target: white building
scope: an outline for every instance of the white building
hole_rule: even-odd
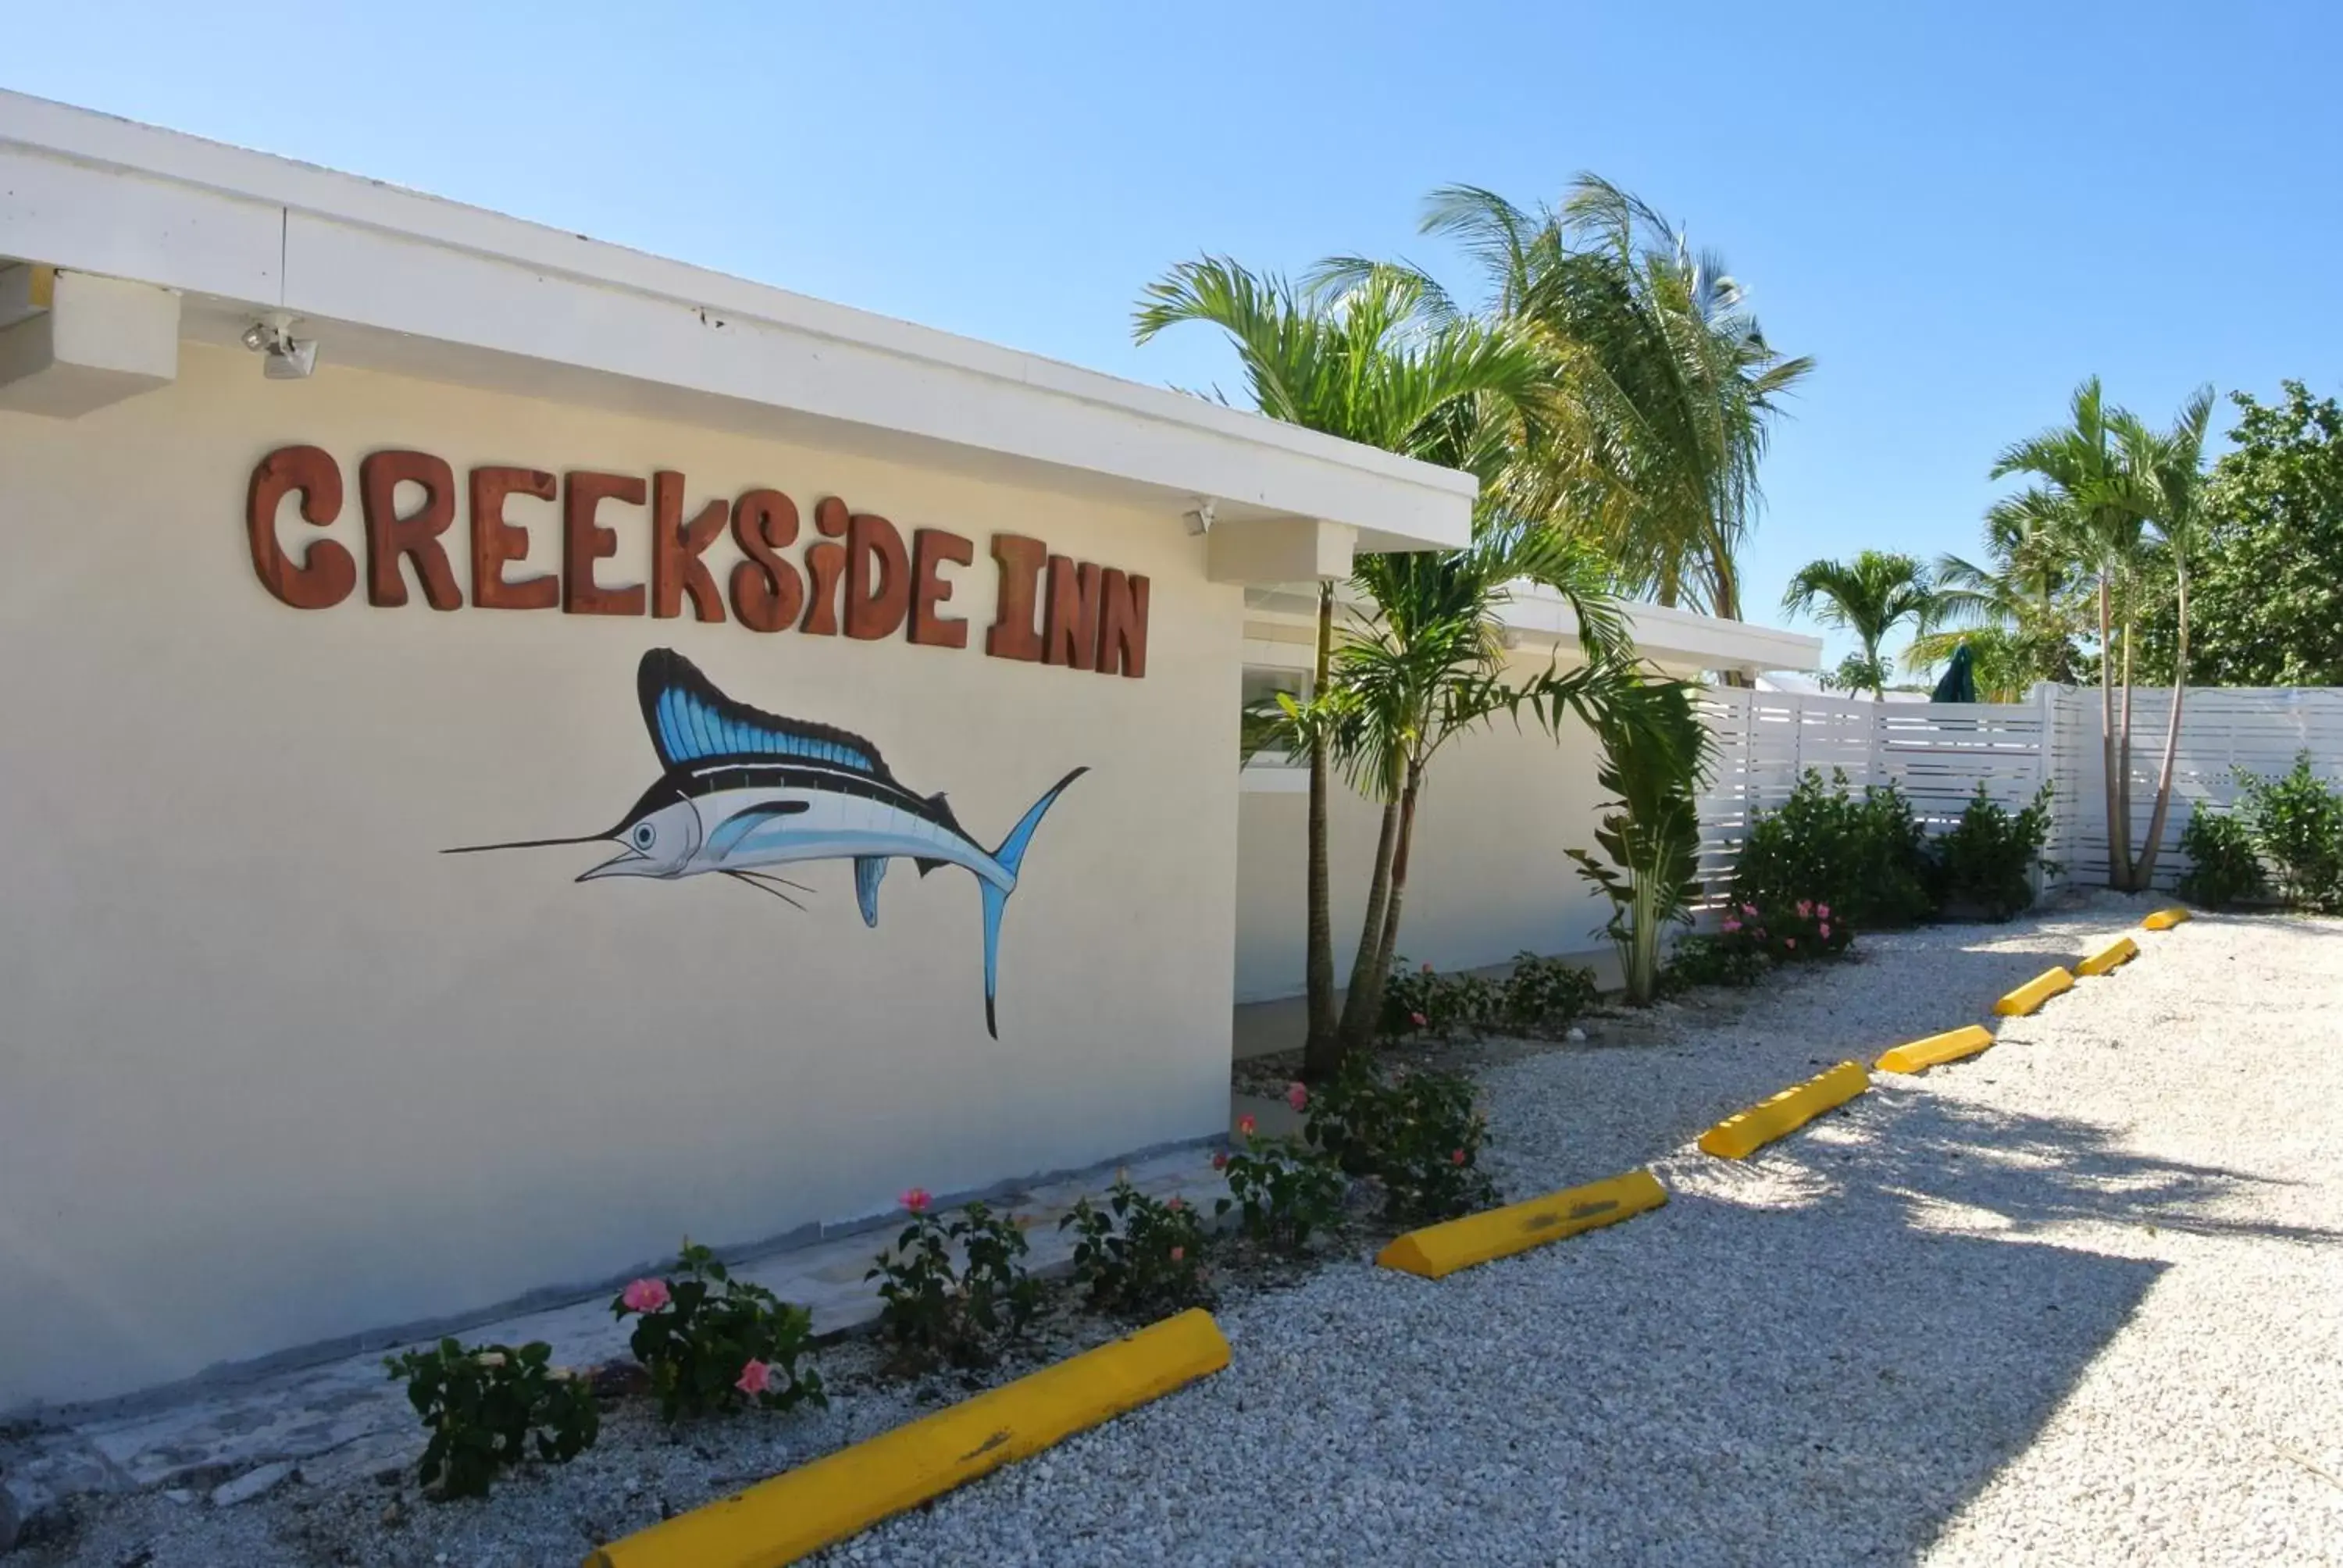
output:
[[[0,720],[7,737],[0,919],[0,1410],[108,1396],[387,1325],[463,1316],[546,1287],[591,1288],[692,1236],[723,1244],[775,1243],[883,1213],[909,1184],[951,1193],[1221,1133],[1225,1124],[1232,1006],[1300,988],[1300,795],[1235,762],[1241,670],[1300,661],[1292,583],[1345,574],[1355,551],[1451,547],[1468,537],[1468,478],[1227,409],[333,172],[0,93]],[[1594,908],[1561,851],[1584,839],[1594,792],[1588,746],[1507,731],[1460,744],[1428,793],[1404,949],[1446,965],[1589,946]],[[1645,608],[1635,622],[1644,651],[1683,670],[1812,665],[1815,639]],[[1558,605],[1518,606],[1524,658],[1568,630]],[[1337,869],[1359,869],[1373,809],[1345,803]],[[998,918],[997,999],[987,998],[985,928]]]

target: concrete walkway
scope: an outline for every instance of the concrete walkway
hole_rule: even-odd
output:
[[[62,1496],[154,1488],[212,1492],[215,1502],[257,1495],[298,1466],[306,1481],[319,1485],[416,1462],[425,1435],[382,1360],[403,1346],[394,1345],[266,1375],[193,1384],[84,1411],[65,1409],[28,1427],[0,1429],[0,1483],[25,1519]],[[875,1321],[880,1303],[864,1277],[875,1253],[892,1240],[897,1221],[741,1263],[734,1274],[811,1310],[816,1334],[835,1336]],[[468,1342],[550,1343],[555,1364],[582,1366],[627,1358],[628,1328],[611,1315],[608,1291],[588,1298],[467,1328],[458,1336]],[[1103,1167],[997,1197],[991,1205],[1025,1221],[1034,1271],[1061,1269],[1071,1261],[1071,1241],[1057,1222],[1083,1196],[1103,1194],[1118,1168]],[[1159,1198],[1177,1193],[1205,1212],[1228,1191],[1204,1148],[1190,1147],[1132,1161],[1124,1169],[1136,1188]]]

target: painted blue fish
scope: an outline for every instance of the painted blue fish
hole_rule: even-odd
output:
[[[870,741],[835,727],[769,714],[725,696],[687,658],[669,648],[647,651],[638,669],[638,693],[646,726],[664,771],[618,825],[602,834],[458,847],[450,854],[606,841],[618,844],[619,853],[580,874],[579,881],[622,875],[669,879],[713,871],[797,904],[782,888],[809,890],[770,873],[769,868],[808,860],[850,859],[863,922],[877,926],[879,888],[890,859],[909,858],[922,876],[944,864],[963,867],[976,877],[982,901],[984,993],[987,1030],[997,1038],[995,999],[1000,922],[1033,833],[1049,808],[1087,768],[1075,768],[1042,794],[996,848],[988,851],[960,826],[943,795],[920,796],[898,781]]]

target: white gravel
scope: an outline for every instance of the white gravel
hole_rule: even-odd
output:
[[[2006,1029],[2003,1044],[1973,1063],[1898,1080],[1744,1166],[1683,1150],[1706,1121],[1832,1061],[1981,1017],[2000,991],[2131,925],[2138,907],[2103,900],[2091,910],[2001,928],[1948,928],[1866,941],[1863,963],[1799,975],[1732,1020],[1699,1027],[1691,1009],[1671,1045],[1558,1053],[1510,1064],[1489,1078],[1507,1184],[1523,1192],[1583,1181],[1654,1157],[1674,1198],[1660,1213],[1434,1283],[1348,1265],[1222,1315],[1236,1359],[1229,1372],[834,1551],[830,1562],[1320,1563],[2284,1563],[2343,1561],[2342,1178],[2343,923],[2204,920],[2143,941],[2143,960]]]
[[[2132,925],[2144,905],[2101,898],[2089,908],[1999,928],[1950,928],[1864,940],[1861,962],[1797,973],[1757,994],[1664,1014],[1653,1043],[1576,1047],[1510,1062],[1487,1075],[1500,1178],[1519,1195],[1654,1163],[1673,1197],[1660,1212],[1434,1283],[1343,1262],[1289,1289],[1235,1299],[1220,1318],[1235,1352],[1230,1371],[832,1550],[825,1563],[2302,1563],[2343,1561],[2343,921],[2207,919],[2141,940],[2142,960],[2006,1027],[1995,1050],[1919,1079],[1880,1078],[1875,1092],[1742,1165],[1690,1151],[1702,1126],[1826,1064],[1985,1016],[1994,995]],[[823,1357],[848,1393],[834,1414],[719,1423],[668,1442],[617,1421],[596,1452],[474,1504],[416,1505],[410,1486],[287,1484],[235,1510],[139,1496],[103,1505],[52,1563],[576,1563],[588,1541],[917,1412],[904,1394],[853,1385],[854,1347]]]

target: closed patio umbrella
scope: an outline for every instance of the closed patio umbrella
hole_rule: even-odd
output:
[[[1957,645],[1942,677],[1932,693],[1931,701],[1971,703],[1978,700],[1973,668],[1973,658],[1968,644],[1964,641]]]

